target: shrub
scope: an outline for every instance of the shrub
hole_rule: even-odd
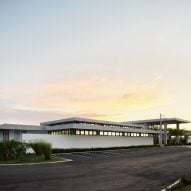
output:
[[[52,147],[50,143],[43,142],[45,143],[41,143],[41,146],[42,152],[45,158],[45,160],[50,160],[51,159]]]
[[[39,141],[31,143],[30,144],[31,148],[33,149],[36,154],[36,155],[40,156],[38,155],[44,155],[45,160],[50,160],[51,158],[52,151],[52,147],[51,144],[43,141]]]
[[[35,142],[33,143],[29,143],[30,146],[34,151],[37,156],[39,156],[43,154],[42,151],[41,147],[41,143],[39,142]]]
[[[9,160],[14,159],[18,157],[26,154],[26,149],[27,145],[20,142],[13,140],[9,140],[11,141],[4,141],[0,143],[0,158],[2,159]]]

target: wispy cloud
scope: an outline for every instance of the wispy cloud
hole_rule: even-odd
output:
[[[93,77],[77,80],[59,81],[56,83],[49,84],[33,89],[29,89],[22,93],[17,91],[13,89],[6,92],[10,95],[7,107],[9,111],[16,111],[16,116],[20,112],[20,114],[26,113],[22,117],[26,117],[31,111],[34,117],[39,119],[40,118],[33,114],[36,112],[43,119],[45,115],[48,118],[54,119],[51,116],[65,117],[72,116],[88,117],[92,118],[107,119],[116,119],[123,116],[130,109],[134,108],[138,108],[151,107],[159,104],[166,99],[166,95],[160,91],[160,94],[157,89],[158,87],[155,77],[152,82],[150,82],[146,85],[140,84],[130,85],[127,79],[114,79],[103,77]],[[3,100],[1,98],[0,102]]]

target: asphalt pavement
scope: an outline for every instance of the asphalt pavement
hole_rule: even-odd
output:
[[[16,166],[0,166],[0,191],[78,191],[158,191],[174,182],[183,176],[191,176],[191,148],[179,147],[165,147],[161,148],[148,148],[111,150],[95,152],[72,153],[58,154],[62,158],[72,159],[72,161],[63,163],[53,164],[34,165]]]

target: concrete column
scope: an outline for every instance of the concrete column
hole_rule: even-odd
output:
[[[180,138],[178,134],[176,137],[176,144],[179,144],[179,140]],[[180,128],[180,124],[178,122],[176,125],[176,129],[179,130]]]
[[[164,123],[164,144],[167,145],[167,123]]]

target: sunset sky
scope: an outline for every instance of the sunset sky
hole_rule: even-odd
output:
[[[191,120],[191,0],[185,0],[66,0],[35,0],[31,1],[19,0],[0,0],[0,123],[13,123],[38,124],[43,121],[59,119],[69,117],[84,117],[96,119],[119,121],[125,121],[152,118],[158,118],[161,112],[167,117],[176,117]],[[191,129],[190,123],[187,127]]]

